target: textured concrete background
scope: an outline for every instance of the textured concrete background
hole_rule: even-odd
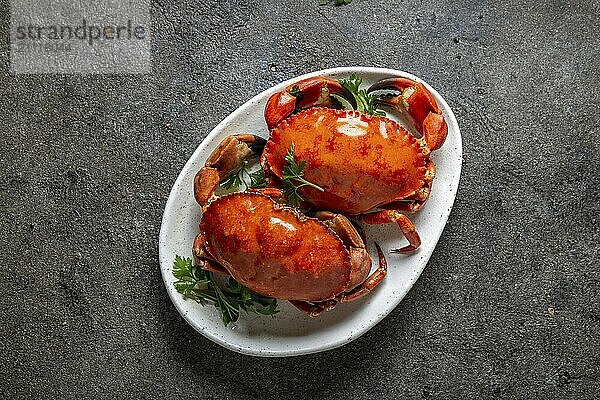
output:
[[[600,149],[598,2],[567,5],[563,2],[515,1],[503,6],[496,1],[354,1],[346,7],[318,6],[318,1],[195,1],[185,6],[176,1],[156,0],[153,4],[153,74],[145,76],[10,76],[7,50],[0,52],[0,219],[0,398],[197,398],[207,399],[540,398],[593,399],[600,393],[599,155]],[[259,359],[232,353],[203,338],[182,320],[168,298],[159,273],[157,242],[163,208],[170,189],[180,169],[209,130],[248,98],[280,81],[309,71],[343,65],[383,66],[410,71],[430,82],[453,106],[463,134],[465,160],[460,188],[449,223],[424,273],[399,308],[366,335],[347,346],[321,354],[285,359]],[[0,0],[0,44],[8,45],[8,3]]]

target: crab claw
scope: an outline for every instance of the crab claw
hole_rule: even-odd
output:
[[[329,78],[319,77],[313,77],[297,82],[274,94],[268,99],[265,110],[265,118],[268,128],[272,129],[289,116],[298,110],[304,109],[315,106],[334,107],[334,103],[331,96],[332,94],[342,97],[351,104],[355,109],[356,105],[354,96],[338,82]]]
[[[378,99],[380,103],[396,109],[402,113],[414,127],[417,132],[422,135],[429,149],[433,151],[440,148],[443,144],[447,135],[448,127],[439,107],[433,96],[423,84],[406,78],[388,78],[380,81],[372,85],[367,91],[370,92],[381,90],[388,90],[399,91],[400,95],[381,95]]]
[[[203,207],[207,206],[219,185],[224,179],[230,176],[242,166],[244,161],[253,157],[257,157],[262,151],[266,142],[263,138],[250,134],[239,134],[226,137],[211,154],[203,167],[196,174],[194,180],[194,195],[197,202]]]

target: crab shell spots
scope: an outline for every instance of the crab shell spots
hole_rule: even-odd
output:
[[[207,251],[241,284],[260,294],[274,298],[312,301],[327,300],[344,291],[350,279],[350,264],[349,253],[337,235],[318,220],[307,217],[291,208],[280,205],[267,196],[251,193],[237,193],[216,199],[204,213],[200,222],[200,231],[205,235]]]
[[[295,147],[295,160],[306,160],[304,178],[324,188],[324,193],[310,187],[300,188],[301,195],[318,209],[334,210],[350,214],[361,214],[378,206],[407,197],[423,185],[428,152],[415,137],[397,123],[387,118],[372,116],[353,111],[316,107],[299,112],[281,123],[273,129],[262,156],[262,164],[281,179],[285,154],[293,143]]]

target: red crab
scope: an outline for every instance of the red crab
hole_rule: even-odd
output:
[[[314,316],[342,301],[351,301],[371,291],[386,275],[386,261],[378,245],[379,268],[369,276],[371,261],[362,239],[345,215],[353,216],[369,225],[396,221],[409,241],[400,251],[415,250],[420,244],[420,239],[411,221],[399,211],[416,212],[427,199],[436,172],[428,153],[442,146],[447,132],[447,125],[433,97],[422,84],[402,78],[384,80],[372,86],[369,91],[394,88],[400,95],[380,97],[380,101],[405,113],[411,126],[421,137],[415,137],[399,124],[387,118],[366,115],[360,112],[334,109],[333,93],[352,101],[348,93],[338,82],[325,78],[309,78],[273,95],[266,104],[265,117],[271,133],[268,141],[250,134],[229,136],[220,144],[197,174],[194,183],[194,196],[203,209],[199,234],[193,243],[194,261],[205,269],[232,275],[237,281],[261,295],[289,300],[297,307]],[[294,208],[280,204],[272,199],[283,199],[281,184],[286,153],[294,143],[296,158],[307,161],[303,177],[323,188],[323,193],[310,187],[300,188],[300,195],[317,210],[315,218],[307,217]],[[275,186],[214,198],[215,190],[224,179],[239,169],[243,161],[260,152],[262,165],[269,182]]]
[[[239,168],[244,160],[252,156],[265,140],[251,135],[237,135],[227,137],[210,156],[203,168],[197,173],[194,184],[194,193],[197,201],[204,210],[199,224],[200,232],[194,240],[193,254],[196,264],[207,270],[230,275],[241,284],[264,296],[288,300],[295,306],[313,317],[333,307],[338,303],[355,300],[370,292],[385,277],[387,269],[386,262],[381,249],[376,245],[379,257],[379,268],[370,276],[372,261],[359,234],[347,218],[342,215],[326,211],[317,212],[314,218],[307,217],[297,209],[276,202],[272,197],[282,199],[282,191],[275,188],[258,189],[216,197],[214,193],[220,181],[224,179]]]
[[[420,138],[412,134],[399,124],[385,117],[371,116],[360,112],[333,108],[332,94],[351,100],[348,91],[336,81],[322,77],[314,77],[296,83],[270,97],[265,108],[265,119],[270,130],[270,135],[261,157],[261,163],[266,174],[282,179],[286,153],[293,143],[297,159],[306,160],[304,178],[324,189],[323,192],[307,186],[300,189],[301,196],[318,210],[333,210],[354,217],[368,224],[397,222],[410,244],[396,251],[406,252],[416,249],[421,242],[413,224],[401,211],[417,212],[428,198],[436,169],[429,157],[430,152],[442,146],[447,134],[447,124],[433,96],[422,84],[406,78],[392,78],[383,80],[370,87],[367,92],[392,90],[400,94],[379,96],[380,102],[401,112],[410,127]]]

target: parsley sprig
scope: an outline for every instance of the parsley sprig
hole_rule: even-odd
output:
[[[364,89],[360,89],[360,85],[362,84],[362,79],[353,73],[348,79],[340,79],[339,82],[343,87],[350,91],[356,100],[357,106],[356,110],[372,115],[379,116],[386,116],[385,112],[377,108],[377,96],[369,93]]]
[[[293,85],[291,89],[289,91],[290,95],[291,95],[298,98],[298,97],[302,95],[302,93],[298,85]]]
[[[277,308],[277,300],[262,296],[241,285],[230,276],[223,288],[216,283],[212,272],[206,271],[197,266],[193,265],[191,258],[184,258],[176,255],[172,273],[178,279],[174,284],[175,289],[185,297],[192,299],[203,305],[213,304],[221,313],[222,320],[225,325],[238,320],[241,309],[248,314],[253,313],[263,315],[273,315],[280,311]]]
[[[240,168],[233,173],[220,184],[222,188],[227,190],[232,189],[237,189],[243,186],[247,189],[252,188],[259,188],[266,187],[265,176],[264,170],[260,168],[256,171],[250,172],[248,167],[249,161],[245,160]]]
[[[323,188],[303,178],[304,170],[306,166],[306,160],[295,161],[295,147],[293,142],[285,157],[285,160],[287,164],[283,169],[282,179],[285,199],[290,204],[299,208],[301,202],[305,200],[303,198],[298,192],[299,189],[305,186],[309,186],[321,191],[325,191]]]

